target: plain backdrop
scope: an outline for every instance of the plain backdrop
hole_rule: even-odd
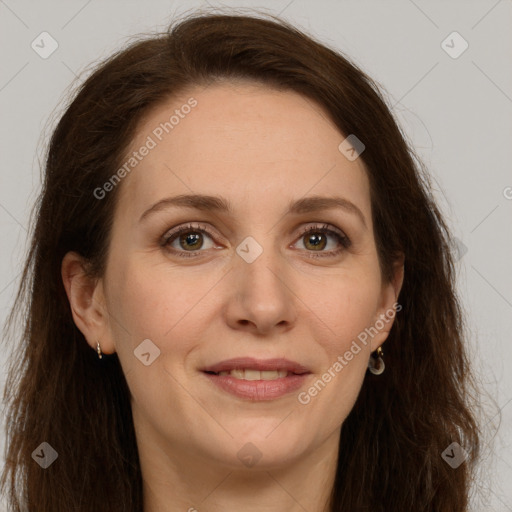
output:
[[[261,9],[284,17],[327,44],[345,53],[382,86],[388,103],[435,180],[435,196],[455,235],[454,248],[458,255],[458,289],[468,317],[470,353],[487,391],[497,405],[490,409],[487,425],[494,439],[486,445],[485,469],[481,479],[486,478],[485,505],[475,506],[475,510],[512,511],[512,346],[510,334],[512,330],[512,171],[512,29],[512,0],[450,1],[402,0],[398,1],[296,0],[213,2],[209,5]],[[131,36],[164,28],[173,17],[196,7],[208,7],[207,1],[68,1],[0,0],[0,110],[1,114],[0,155],[0,322],[4,323],[13,300],[27,246],[29,214],[39,191],[41,180],[40,156],[71,84],[86,67],[125,45]],[[57,50],[45,59],[31,47],[45,31],[59,44]],[[0,387],[4,389],[7,354],[0,357]],[[3,465],[5,439],[4,428],[0,437]]]

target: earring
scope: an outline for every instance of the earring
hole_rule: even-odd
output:
[[[385,369],[385,366],[383,358],[384,353],[381,347],[376,350],[377,356],[374,356],[372,353],[368,363],[368,369],[372,374],[379,375],[383,373]]]
[[[97,343],[97,351],[99,359],[102,359],[102,354],[99,341]]]

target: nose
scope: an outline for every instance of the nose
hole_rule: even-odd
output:
[[[293,292],[293,286],[290,280],[289,268],[283,258],[268,246],[255,260],[250,263],[236,254],[235,258],[234,267],[230,273],[230,281],[228,285],[232,291],[228,296],[228,303],[226,308],[227,322],[230,327],[238,330],[242,329],[255,334],[268,335],[273,331],[284,332],[292,328],[297,318],[297,310],[298,298]]]

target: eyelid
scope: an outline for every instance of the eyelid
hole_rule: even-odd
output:
[[[348,239],[348,236],[340,229],[333,225],[323,222],[310,222],[308,226],[304,226],[300,232],[299,236],[301,236],[308,232],[317,230],[318,231],[322,231],[333,232],[337,234],[341,237]]]
[[[170,229],[166,231],[162,238],[162,240],[164,243],[173,237],[182,232],[193,231],[197,231],[206,234],[211,237],[217,236],[205,225],[201,223],[195,223],[192,221],[175,227]],[[221,235],[219,238],[223,238]]]

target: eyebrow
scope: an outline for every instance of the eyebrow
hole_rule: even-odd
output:
[[[155,203],[141,215],[139,222],[141,222],[149,216],[159,211],[172,207],[192,208],[203,211],[213,211],[232,214],[234,209],[231,203],[225,198],[218,196],[195,194],[186,194],[165,198]],[[289,202],[287,214],[295,214],[314,213],[319,211],[337,208],[341,208],[347,212],[355,215],[359,218],[365,227],[367,227],[365,217],[359,208],[355,204],[344,198],[338,197],[310,196]]]

